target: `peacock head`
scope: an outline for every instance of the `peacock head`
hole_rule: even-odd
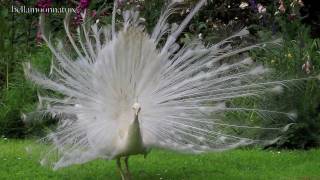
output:
[[[138,115],[139,111],[140,113],[141,108],[140,104],[136,102],[137,103],[134,103],[132,107],[135,113],[135,115]]]

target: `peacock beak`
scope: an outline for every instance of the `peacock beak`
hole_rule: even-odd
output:
[[[137,108],[139,109],[134,109],[135,114],[137,117],[139,113],[141,109],[142,108]]]
[[[139,103],[134,103],[132,107],[134,111],[136,117],[137,115],[138,117],[139,111],[140,113],[141,108]]]
[[[134,114],[134,118],[132,124],[134,124],[139,123],[139,119],[138,115],[141,109],[139,104],[137,103],[135,103],[132,108],[133,108]]]

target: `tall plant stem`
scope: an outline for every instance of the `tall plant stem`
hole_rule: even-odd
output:
[[[11,14],[12,15],[11,18],[11,28],[12,32],[11,37],[11,46],[10,50],[11,54],[10,53],[11,57],[10,59],[12,63],[14,60],[14,51],[15,53],[14,47],[14,43],[15,31],[14,24],[15,26],[14,20],[15,22],[15,15],[13,11]],[[6,89],[8,92],[9,88],[9,69],[10,71],[9,67],[10,63],[9,62],[9,58],[7,58],[6,69]],[[12,6],[14,5],[14,1],[10,1],[12,2]]]

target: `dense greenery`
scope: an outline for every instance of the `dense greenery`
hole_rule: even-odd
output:
[[[293,111],[297,113],[297,117],[293,123],[295,123],[283,137],[276,146],[290,148],[301,148],[306,149],[311,147],[320,146],[320,87],[319,81],[315,80],[310,80],[296,83],[296,87],[292,86],[288,88],[279,96],[272,100],[273,105],[285,111]],[[260,51],[253,53],[253,57],[255,57],[257,61],[263,62],[274,69],[276,74],[285,78],[300,78],[307,77],[313,74],[315,76],[319,73],[320,63],[320,55],[319,51],[320,41],[317,39],[311,39],[308,35],[308,29],[304,27],[297,28],[300,22],[294,22],[297,24],[285,24],[286,28],[295,30],[283,36],[284,40],[283,45],[278,49],[271,49]],[[310,73],[304,68],[307,62],[312,63],[312,67],[310,67]]]
[[[320,179],[320,150],[300,151],[272,151],[250,150],[235,150],[219,153],[212,153],[197,155],[180,154],[161,150],[153,150],[145,160],[142,156],[138,156],[130,158],[130,167],[134,179],[178,179],[226,179],[230,180],[235,179],[254,180],[259,179],[263,180],[284,179]],[[18,140],[0,140],[0,147],[1,151],[0,156],[0,177],[5,177],[8,179],[39,179],[43,180],[48,179],[87,179],[120,179],[120,176],[116,169],[115,161],[97,160],[81,165],[76,165],[55,171],[39,165],[38,157],[39,151],[39,145],[30,140],[26,141]],[[31,145],[35,150],[28,153],[24,150]]]
[[[297,1],[291,0],[283,1],[286,9],[283,13],[278,10],[279,4],[274,1],[263,0],[259,1],[252,0],[247,2],[248,6],[240,9],[241,2],[232,0],[223,1],[219,0],[213,0],[196,16],[180,40],[183,42],[187,42],[194,38],[200,38],[209,44],[217,41],[244,26],[248,26],[252,36],[251,40],[255,42],[266,41],[280,37],[284,38],[281,46],[254,51],[250,54],[256,61],[272,68],[277,77],[285,78],[298,78],[314,76],[320,73],[320,41],[310,36],[309,29],[313,35],[316,28],[308,19],[314,19],[316,12],[306,1],[304,6],[298,6]],[[0,30],[0,136],[9,137],[26,137],[34,135],[39,135],[47,124],[25,124],[22,117],[29,112],[34,111],[37,106],[37,92],[41,90],[25,80],[21,63],[30,61],[45,73],[48,73],[52,56],[46,47],[37,36],[38,30],[38,14],[18,14],[10,12],[10,5],[23,5],[31,7],[36,5],[37,0],[25,1],[1,1],[0,12],[0,19],[1,23]],[[294,111],[298,114],[293,126],[283,135],[281,140],[273,146],[289,148],[307,148],[319,146],[320,142],[320,86],[318,81],[311,80],[297,83],[294,87],[286,88],[285,92],[268,100],[271,108],[286,111]],[[160,13],[164,1],[159,0],[139,1],[122,5],[121,9],[134,7],[140,9],[142,16],[146,17],[146,26],[150,31]],[[94,19],[99,19],[101,24],[106,24],[110,22],[110,13],[112,9],[112,2],[99,0],[90,2],[88,13]],[[48,25],[52,34],[63,39],[62,19],[65,15],[47,15]],[[181,5],[181,12],[174,15],[170,21],[175,22],[181,20],[197,0],[188,0],[185,5]],[[51,5],[57,7],[78,7],[73,1],[56,0]],[[274,120],[285,124],[293,122],[284,120]],[[301,16],[299,12],[310,14],[307,18]],[[257,8],[260,2],[264,7]],[[77,22],[71,25],[75,29]],[[265,125],[271,125],[275,122],[271,122]]]

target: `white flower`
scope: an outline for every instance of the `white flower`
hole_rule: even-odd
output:
[[[248,7],[248,3],[245,2],[241,2],[240,6],[239,4],[240,9],[246,9],[244,8]]]

